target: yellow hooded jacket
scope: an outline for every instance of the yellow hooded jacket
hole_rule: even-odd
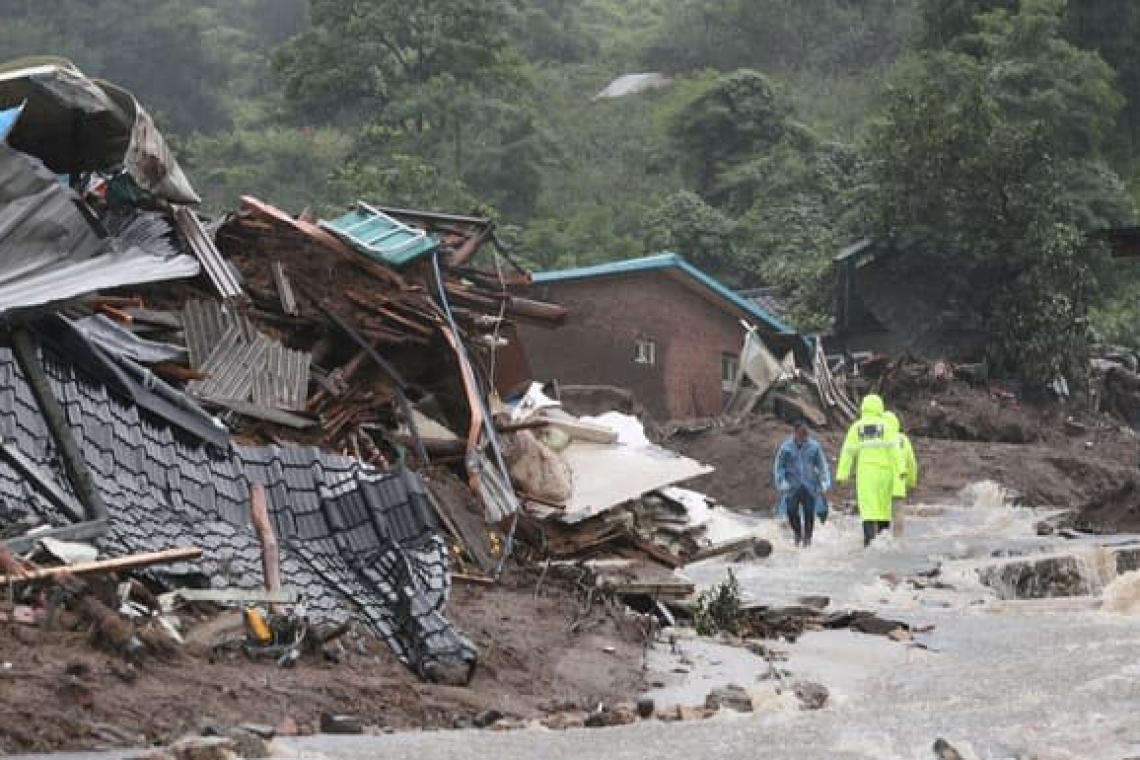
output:
[[[837,482],[846,482],[854,471],[856,478],[857,500],[861,519],[865,521],[880,521],[889,522],[892,518],[892,499],[896,479],[901,468],[898,432],[886,416],[882,398],[875,394],[870,394],[862,400],[861,416],[849,429],[842,448],[837,473]]]
[[[917,485],[918,467],[914,449],[908,437],[901,430],[901,424],[894,412],[888,411],[884,415],[888,420],[888,422],[896,432],[899,450],[899,467],[893,491],[894,498],[906,498],[908,489],[912,489]]]

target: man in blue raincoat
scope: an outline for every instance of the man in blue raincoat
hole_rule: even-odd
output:
[[[832,485],[827,459],[820,444],[810,436],[810,430],[805,422],[799,420],[793,427],[793,434],[782,443],[777,452],[774,464],[774,481],[781,498],[777,511],[781,515],[787,515],[798,546],[810,547],[816,516],[822,521],[826,520],[828,508],[824,494]]]

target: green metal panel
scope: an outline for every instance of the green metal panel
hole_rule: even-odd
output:
[[[319,225],[341,238],[365,255],[396,268],[404,266],[437,250],[440,245],[438,239],[417,228],[405,224],[362,202],[358,202],[354,210],[332,221],[320,221]]]

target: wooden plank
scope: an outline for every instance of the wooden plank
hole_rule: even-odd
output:
[[[294,589],[283,589],[276,591],[257,589],[252,590],[223,588],[196,589],[186,588],[162,594],[157,597],[162,610],[169,612],[179,602],[253,603],[296,604],[300,599],[300,593]]]
[[[44,568],[28,571],[21,576],[0,576],[0,585],[60,577],[110,573],[150,566],[198,559],[203,554],[199,547],[179,547],[177,548],[67,566]]]
[[[286,315],[295,316],[299,313],[296,298],[282,262],[278,260],[271,263],[271,272],[283,311]]]
[[[273,593],[281,590],[280,558],[277,540],[269,519],[268,508],[264,486],[258,482],[250,485],[251,517],[262,551],[263,577],[266,589]],[[270,613],[278,614],[282,612],[280,604],[271,604]]]
[[[695,562],[729,553],[736,551],[740,551],[751,547],[756,540],[754,536],[747,537],[726,542],[717,545],[706,547],[699,550],[688,558],[688,562]]]
[[[604,426],[585,423],[575,419],[563,419],[558,417],[548,416],[540,412],[536,417],[547,422],[549,426],[561,430],[572,438],[585,441],[607,444],[614,444],[618,439],[618,433]]]

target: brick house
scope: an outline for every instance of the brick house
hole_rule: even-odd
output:
[[[629,389],[658,420],[718,415],[739,371],[738,360],[744,333],[741,320],[755,325],[766,342],[781,355],[798,342],[793,329],[673,253],[586,267],[533,274],[533,296],[565,306],[569,312],[565,325],[553,330],[521,325],[520,334],[536,378],[572,385],[611,385]]]

